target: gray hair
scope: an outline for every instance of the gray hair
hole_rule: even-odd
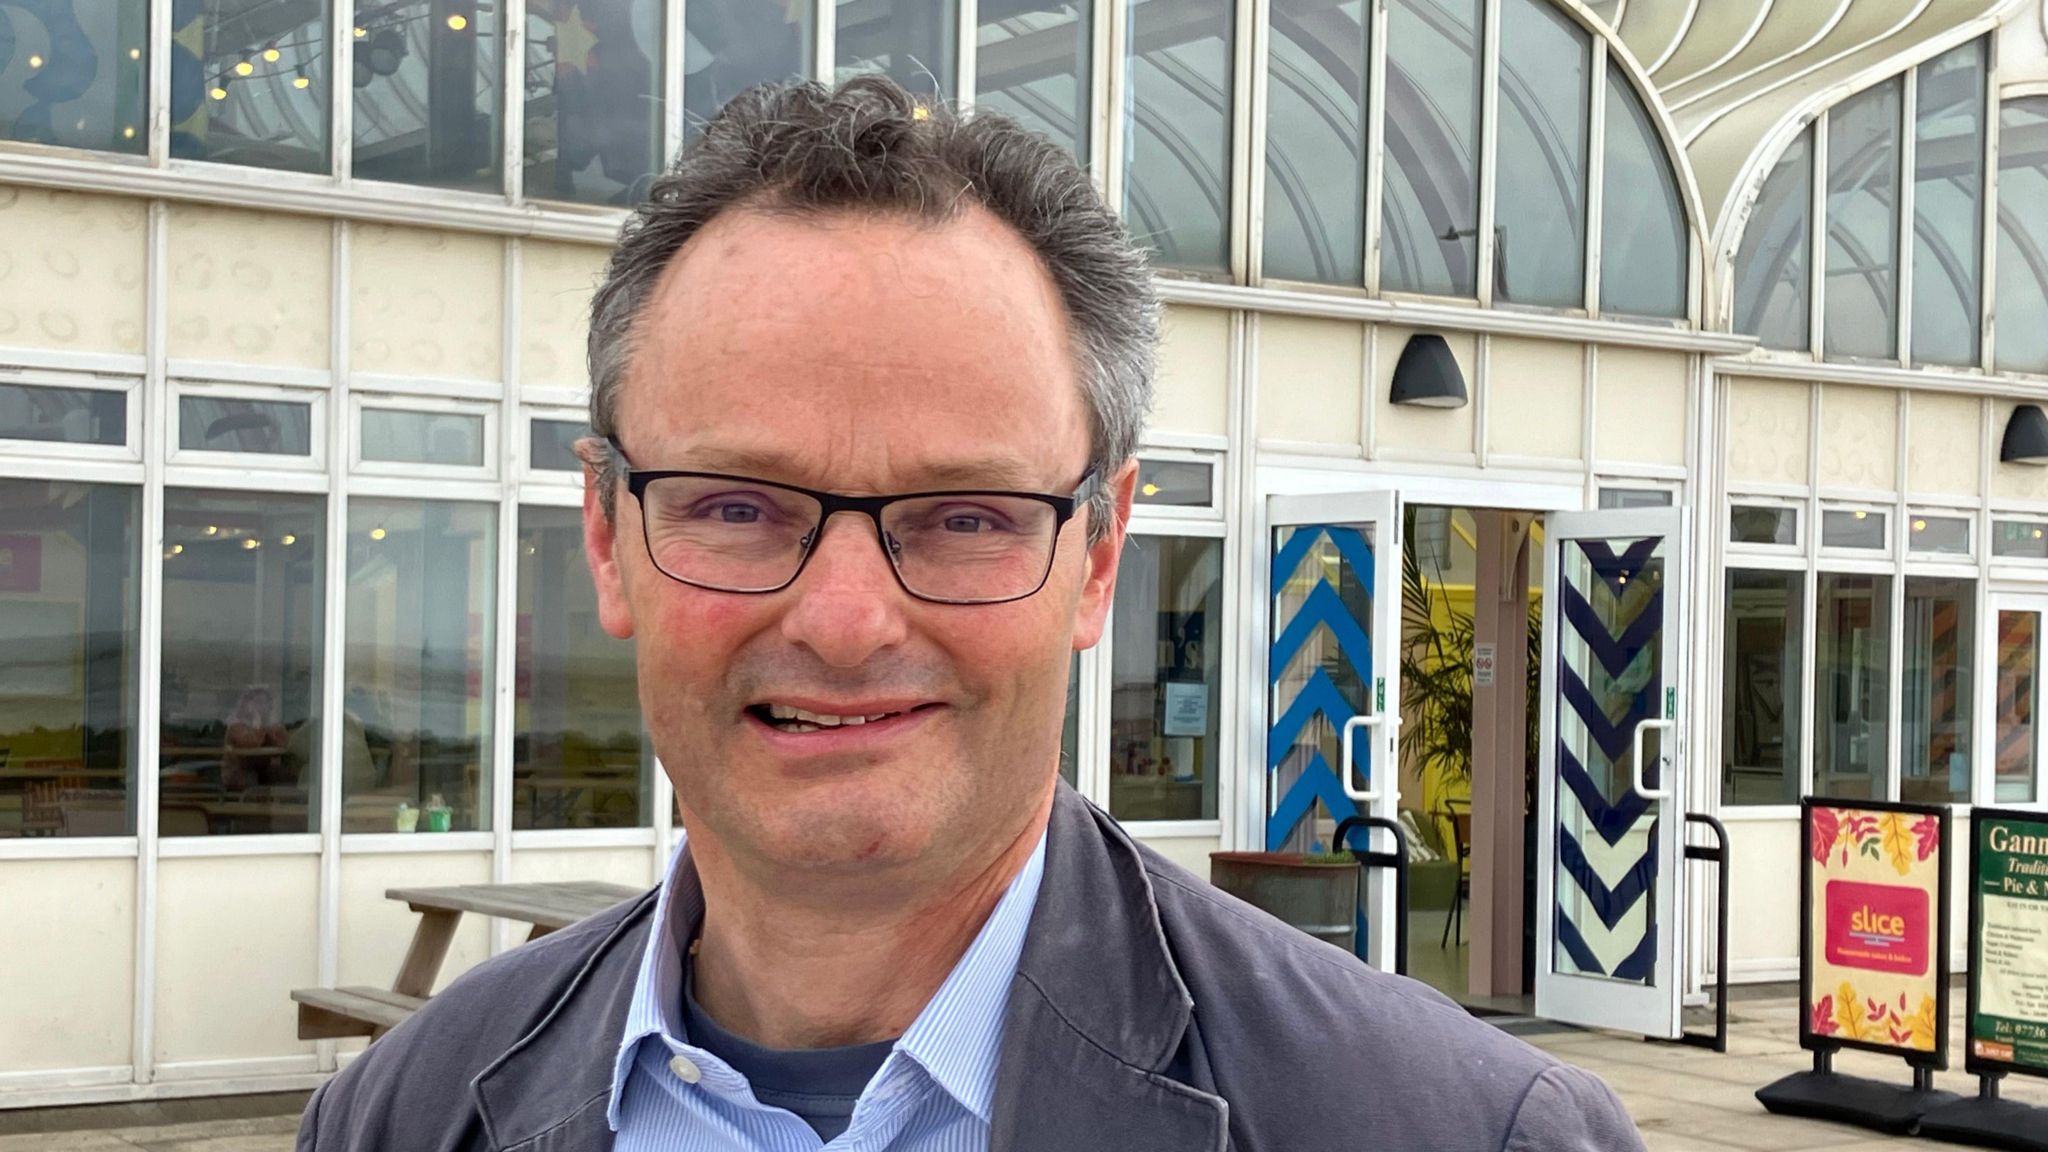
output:
[[[633,354],[637,321],[658,279],[682,247],[717,215],[732,208],[804,213],[891,212],[920,222],[943,223],[977,204],[1013,229],[1036,252],[1063,301],[1082,391],[1091,415],[1090,462],[1106,479],[1133,455],[1151,401],[1160,311],[1147,263],[1069,152],[1005,116],[926,105],[885,76],[861,76],[833,90],[815,82],[760,86],[743,93],[726,105],[653,187],[626,223],[593,301],[587,351],[591,383],[590,422],[595,437],[614,437],[620,393]],[[622,464],[617,452],[592,444],[604,510],[610,517]],[[1113,498],[1107,485],[1090,507],[1090,539],[1106,530]]]

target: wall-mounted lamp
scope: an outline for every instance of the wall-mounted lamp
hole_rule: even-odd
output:
[[[2036,465],[2048,465],[2048,416],[2039,405],[2021,404],[2014,409],[2004,432],[2000,454],[2000,462]]]
[[[1465,406],[1469,400],[1465,381],[1455,358],[1444,337],[1433,333],[1417,333],[1409,338],[1401,353],[1392,377],[1389,399],[1392,404],[1439,408],[1457,408]]]

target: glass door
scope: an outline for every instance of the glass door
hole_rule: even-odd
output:
[[[1269,497],[1267,507],[1270,577],[1265,848],[1270,851],[1305,851],[1330,844],[1337,822],[1350,815],[1397,818],[1398,760],[1395,749],[1398,714],[1397,654],[1400,553],[1394,495],[1382,492]],[[1393,971],[1397,933],[1380,929],[1391,923],[1395,906],[1392,870],[1369,869],[1357,953],[1378,969]],[[1374,831],[1371,843],[1388,851],[1392,832]],[[1366,832],[1347,837],[1357,848],[1368,846]]]
[[[1552,515],[1546,523],[1539,811],[1536,1015],[1551,1019],[1675,1039],[1680,1031],[1679,937],[1685,921],[1680,900],[1685,808],[1680,706],[1683,700],[1684,513],[1676,507]]]
[[[1983,800],[2000,805],[2024,805],[2040,800],[2043,728],[2037,716],[2041,700],[2042,647],[2044,626],[2048,626],[2048,595],[1993,595],[1990,602],[1994,626],[1986,676],[1991,686],[1993,749],[1992,779]]]

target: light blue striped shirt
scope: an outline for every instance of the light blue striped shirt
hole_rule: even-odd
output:
[[[683,968],[679,942],[702,916],[702,895],[694,868],[686,868],[680,844],[659,895],[615,1064],[608,1115],[617,1152],[880,1152],[984,1152],[988,1145],[1005,1007],[1044,871],[1044,836],[954,969],[896,1044],[855,1105],[849,1128],[828,1144],[797,1114],[758,1102],[746,1078],[711,1053],[687,1043],[683,1020]],[[682,1074],[696,1072],[694,1084]]]

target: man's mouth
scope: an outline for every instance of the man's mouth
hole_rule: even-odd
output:
[[[936,706],[932,704],[922,704],[903,709],[845,714],[822,713],[777,703],[763,703],[749,706],[745,711],[761,722],[784,732],[806,733],[860,726],[883,721]]]

